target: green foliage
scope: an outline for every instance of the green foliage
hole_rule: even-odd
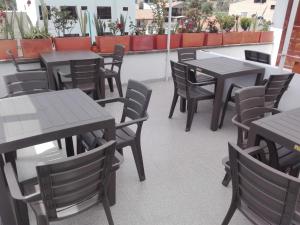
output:
[[[146,32],[145,26],[140,27],[136,27],[138,26],[132,22],[134,21],[130,21],[129,27],[130,31],[130,35],[144,35]]]
[[[213,4],[210,2],[206,2],[201,5],[201,10],[204,15],[212,15],[214,8],[213,9]]]
[[[48,19],[49,17],[49,12],[47,7],[44,1],[45,0],[40,0],[41,8],[42,15],[44,27],[45,32],[48,33],[48,29],[49,23]]]
[[[7,12],[5,17],[4,15],[4,35],[7,40],[10,36],[10,39],[14,39],[15,38],[14,29],[14,23],[15,13],[16,12],[12,11],[10,16],[7,15]]]
[[[80,10],[80,14],[79,18],[80,28],[82,35],[82,36],[86,36],[87,27],[87,23],[88,17],[87,12],[85,9],[84,11]]]
[[[164,26],[165,22],[165,19],[167,15],[166,4],[167,6],[167,0],[153,0],[153,4],[154,3],[151,9],[152,9],[153,14],[154,18],[153,22],[156,26],[157,27],[156,30],[157,34],[165,34],[165,30]]]
[[[21,11],[19,15],[16,13],[15,16],[17,22],[18,28],[20,32],[21,38],[24,39],[25,37],[24,21],[24,15]]]
[[[125,30],[127,21],[127,17],[126,15],[126,19],[121,13],[120,18],[119,18],[115,21],[109,21],[108,26],[108,27],[113,35],[117,35],[118,33],[122,36],[125,35]]]
[[[240,24],[242,28],[244,31],[248,31],[250,28],[252,23],[252,19],[250,18],[244,17],[240,19]]]
[[[234,16],[226,15],[222,14],[218,14],[216,17],[217,20],[220,25],[221,30],[224,31],[229,32],[235,25],[236,21],[236,17]]]
[[[272,21],[263,20],[262,22],[262,26],[261,31],[265,32],[270,30],[270,27],[272,23],[270,22]]]
[[[97,15],[94,14],[94,22],[96,30],[98,36],[103,36],[105,32],[106,28],[106,24],[104,20],[103,22],[100,18],[98,20]]]
[[[218,33],[217,22],[217,20],[215,19],[208,19],[207,22],[207,26],[206,30],[207,29],[209,33]]]
[[[54,25],[54,27],[59,37],[62,33],[63,37],[66,33],[66,32],[71,33],[72,30],[77,22],[77,19],[74,17],[67,11],[58,10],[55,6],[51,10],[52,21]]]
[[[252,25],[252,31],[255,32],[257,28],[257,20],[258,22],[257,14],[253,14],[251,18],[252,22],[251,21]]]
[[[27,16],[26,18],[28,22],[29,26],[29,31],[25,33],[23,38],[26,39],[41,39],[50,38],[50,34],[48,32],[45,28],[45,27],[40,28],[39,25],[38,20],[35,26],[33,25],[31,20],[28,15],[26,15]]]

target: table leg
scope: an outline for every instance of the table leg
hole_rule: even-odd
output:
[[[66,152],[68,157],[73,156],[74,156],[74,150],[73,141],[72,137],[67,137],[65,138],[66,148]]]
[[[54,90],[58,90],[57,83],[55,79],[55,76],[53,72],[53,66],[50,64],[46,64],[47,71],[47,75],[48,81],[49,89]]]
[[[100,99],[105,99],[105,79],[103,75],[100,77]]]
[[[186,113],[186,99],[182,98],[181,96],[180,98],[180,112],[184,113],[185,111]]]
[[[216,86],[215,97],[213,105],[213,109],[211,123],[211,129],[212,131],[216,131],[218,128],[219,120],[222,106],[223,98],[224,85],[225,83],[224,79],[218,78],[217,81]]]
[[[0,224],[3,225],[18,225],[14,210],[12,199],[10,198],[10,194],[7,188],[6,183],[6,182],[3,170],[3,164],[4,166],[3,160],[1,154],[0,157],[0,200],[1,198],[0,205]]]

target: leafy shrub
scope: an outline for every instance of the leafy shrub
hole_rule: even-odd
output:
[[[241,17],[240,23],[243,30],[246,31],[250,29],[252,23],[252,19],[251,18],[243,17],[242,19]]]

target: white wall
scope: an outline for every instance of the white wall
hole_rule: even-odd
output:
[[[122,13],[126,17],[127,15],[127,27],[126,32],[129,28],[130,21],[135,21],[135,1],[131,0],[83,0],[45,0],[45,4],[51,7],[55,7],[59,8],[61,6],[77,6],[78,12],[80,12],[81,6],[87,6],[90,14],[91,20],[92,33],[91,37],[96,36],[96,32],[93,20],[95,14],[97,14],[97,6],[110,6],[112,14],[112,21],[116,21]],[[40,0],[32,0],[30,6],[28,7],[25,0],[17,0],[17,6],[19,11],[26,11],[30,17],[34,25],[38,19],[39,20],[39,10],[38,8],[40,4]],[[71,33],[77,33],[81,34],[80,27],[78,21]],[[56,36],[56,33],[52,23],[50,21],[49,32],[55,36]],[[128,7],[128,11],[123,11],[123,7]],[[43,23],[43,21],[39,21],[41,26]],[[87,26],[87,32],[89,32],[89,26]],[[106,32],[109,32],[108,28]]]

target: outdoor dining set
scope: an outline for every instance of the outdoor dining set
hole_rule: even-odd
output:
[[[114,224],[110,206],[116,204],[116,172],[124,161],[123,150],[128,146],[132,151],[140,182],[146,180],[142,151],[141,137],[143,124],[148,118],[147,112],[152,92],[150,88],[138,81],[128,79],[126,94],[122,92],[121,74],[124,52],[124,46],[116,44],[114,54],[103,56],[90,51],[75,51],[44,53],[36,60],[16,60],[9,49],[7,53],[16,68],[16,73],[3,76],[7,94],[0,101],[0,192],[0,225],[29,225],[28,205],[35,214],[38,225],[44,225],[80,213],[101,201],[109,224]],[[228,143],[229,155],[223,161],[225,171],[222,183],[226,188],[232,182],[232,202],[222,224],[228,224],[237,208],[254,224],[300,224],[300,215],[299,200],[300,182],[298,178],[300,167],[300,109],[281,112],[278,107],[283,95],[288,89],[295,74],[282,70],[265,77],[266,66],[272,62],[269,54],[245,50],[245,60],[240,60],[204,51],[189,48],[178,50],[178,61],[171,61],[170,65],[174,86],[174,91],[169,113],[169,119],[182,114],[174,114],[178,100],[180,111],[187,114],[185,132],[193,132],[193,126],[201,126],[192,121],[202,105],[197,103],[202,100],[213,101],[210,126],[211,131],[222,132],[221,128],[226,124],[226,113],[230,105],[235,107],[235,115],[231,121],[237,128],[237,143]],[[17,152],[24,151],[29,147],[52,141],[58,146],[47,158],[27,166]],[[123,104],[122,115],[118,122],[107,110],[106,105],[116,102]],[[105,80],[113,93],[115,82],[119,97],[115,98],[105,98]],[[233,79],[247,77],[253,81],[252,85],[243,85]],[[169,122],[176,123],[176,119]]]

